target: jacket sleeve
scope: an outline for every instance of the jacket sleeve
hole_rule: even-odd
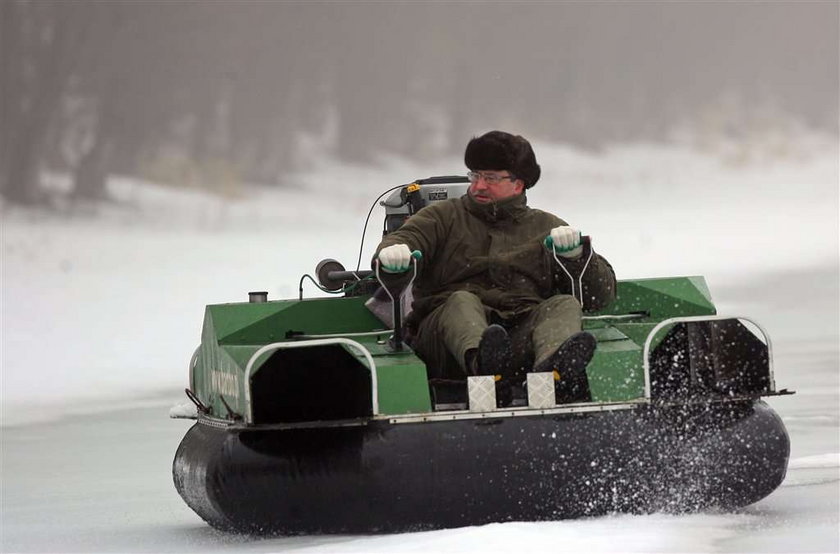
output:
[[[582,282],[583,294],[582,293],[583,307],[584,312],[597,311],[607,306],[615,299],[616,291],[616,280],[614,270],[607,260],[592,250],[590,246],[586,246],[582,254],[578,259],[572,260],[560,259],[575,281],[575,288],[577,288],[579,278]],[[557,267],[554,273],[554,282],[556,288],[565,292],[571,290],[570,278],[563,270]]]
[[[445,212],[448,206],[444,203],[429,206],[422,209],[408,219],[400,228],[384,237],[377,247],[371,262],[374,269],[378,254],[385,247],[397,244],[406,244],[410,250],[419,250],[424,256],[418,264],[418,272],[422,272],[424,266],[433,263],[440,242],[446,233],[443,222],[447,218]],[[407,274],[391,274],[383,276],[390,281],[398,281]]]

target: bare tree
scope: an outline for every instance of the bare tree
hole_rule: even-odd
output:
[[[85,43],[90,24],[83,11],[72,2],[11,0],[2,3],[3,47],[8,63],[2,75],[4,96],[2,112],[7,123],[2,126],[2,193],[9,201],[21,203],[39,202],[39,163],[50,126],[60,109],[66,88]]]

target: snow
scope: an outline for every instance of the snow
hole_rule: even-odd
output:
[[[197,406],[190,401],[182,401],[171,407],[169,411],[169,417],[175,419],[195,419],[198,415]]]
[[[802,457],[791,461],[789,465],[789,470],[804,469],[840,467],[840,453],[833,453],[829,454]]]
[[[515,522],[407,535],[300,537],[260,540],[222,534],[209,529],[177,498],[168,467],[188,422],[167,419],[168,412],[184,416],[190,409],[183,396],[188,362],[198,343],[204,304],[246,300],[248,290],[267,290],[270,298],[296,297],[298,280],[324,258],[335,258],[351,269],[357,262],[361,229],[373,198],[389,187],[431,175],[464,173],[457,156],[421,166],[388,157],[372,168],[332,163],[298,176],[283,188],[245,186],[227,198],[119,177],[109,184],[119,202],[108,206],[70,205],[57,212],[2,208],[2,521],[0,551],[33,551],[496,552],[515,550],[658,552],[840,551],[838,493],[840,474],[840,422],[838,333],[838,160],[836,139],[812,140],[800,155],[737,165],[724,158],[678,146],[619,145],[594,155],[560,145],[534,144],[544,175],[528,196],[531,205],[557,214],[592,237],[596,249],[610,260],[620,278],[704,274],[720,313],[750,316],[763,325],[773,340],[777,387],[797,390],[797,395],[769,399],[791,434],[792,458],[786,483],[768,498],[735,514],[616,516],[548,523]],[[362,263],[367,260],[381,233],[382,211],[378,207],[369,224]],[[66,187],[66,179],[53,175],[52,187]],[[305,285],[306,297],[322,294]]]

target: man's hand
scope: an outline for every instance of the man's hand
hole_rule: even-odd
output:
[[[581,241],[581,231],[568,226],[560,226],[551,230],[549,236],[553,245],[554,250],[557,254],[566,258],[577,258],[582,254],[583,248]]]
[[[411,262],[412,252],[406,244],[396,244],[382,249],[378,254],[378,258],[383,270],[389,273],[400,273],[408,270]]]

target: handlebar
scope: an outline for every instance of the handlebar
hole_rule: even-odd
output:
[[[339,282],[361,280],[369,277],[374,274],[373,270],[348,271],[346,270],[337,271],[327,271],[327,278],[331,281]]]
[[[353,281],[365,279],[375,274],[375,270],[361,270],[357,271],[337,270],[334,270],[326,272],[326,276],[330,281],[335,282]],[[412,258],[418,260],[423,258],[422,252],[418,250],[414,250],[411,254]],[[408,269],[396,273],[402,273],[409,270]]]

